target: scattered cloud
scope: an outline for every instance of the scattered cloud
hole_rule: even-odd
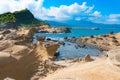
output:
[[[77,21],[80,21],[81,19],[82,18],[78,17],[74,19]]]
[[[26,0],[0,0],[0,14],[5,13],[3,12],[8,12],[8,11],[12,12],[23,9],[27,8],[31,10],[35,10],[33,11],[37,10],[36,11],[41,7],[42,7],[43,0],[36,0],[38,1],[34,0],[28,0],[30,1]]]
[[[91,15],[98,17],[100,17],[101,16],[101,12],[97,11],[96,11]]]
[[[89,6],[88,7],[87,2],[83,2],[82,4],[79,4],[76,2],[70,5],[61,5],[58,7],[52,6],[48,8],[45,8],[43,5],[44,0],[28,0],[30,1],[26,0],[0,0],[0,14],[5,13],[3,12],[8,12],[8,11],[12,12],[23,9],[27,8],[28,9],[33,13],[35,17],[43,20],[55,20],[59,21],[70,20],[84,20],[91,21],[96,23],[113,24],[120,24],[120,14],[112,14],[105,16],[107,15],[102,15],[102,13],[100,11],[94,10],[94,5]]]
[[[107,20],[106,21],[107,23],[112,24],[120,24],[120,14],[110,14]]]
[[[93,10],[94,6],[89,6],[85,5],[88,3],[84,2],[81,4],[79,4],[75,2],[75,3],[72,4],[68,6],[64,5],[62,5],[58,7],[51,6],[51,7],[47,9],[48,8],[42,8],[42,11],[38,12],[43,14],[44,15],[39,15],[37,12],[36,16],[42,18],[40,19],[54,20],[61,21],[73,19],[71,20],[75,19],[73,20],[78,20],[78,16],[80,21],[81,19],[86,18],[88,17],[91,16],[97,17],[95,16],[100,16],[100,12],[97,11],[93,12]],[[92,15],[89,14],[94,14]],[[46,16],[48,17],[45,17]]]

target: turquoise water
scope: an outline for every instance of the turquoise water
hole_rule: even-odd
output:
[[[98,30],[71,30],[71,33],[65,33],[67,34],[61,33],[56,34],[50,33],[37,33],[34,35],[40,36],[44,36],[54,38],[58,38],[71,37],[75,36],[76,37],[86,36],[97,35],[105,34],[109,34],[109,32],[114,31],[112,32],[116,33],[120,32],[120,27],[115,27],[111,28],[113,27],[109,27],[103,28],[102,27]]]
[[[58,60],[72,58],[76,58],[83,57],[87,54],[89,54],[93,56],[103,55],[102,54],[102,52],[95,48],[91,46],[87,46],[84,48],[77,47],[78,44],[69,42],[65,42],[65,45],[60,45],[60,48],[59,46],[58,50],[60,53],[60,55],[56,57],[56,60]],[[94,35],[109,34],[109,32],[114,31],[112,32],[116,33],[120,32],[120,28],[118,27],[113,27],[115,28],[110,27],[106,27],[106,28],[101,27],[100,30],[71,30],[71,33],[65,33],[67,34],[61,33],[57,33],[59,34],[53,33],[36,33],[35,36],[45,36],[50,38],[54,40],[64,41],[63,37],[64,39],[64,37],[68,37],[70,38],[74,36],[75,37],[87,36]],[[80,43],[79,45],[81,45]]]

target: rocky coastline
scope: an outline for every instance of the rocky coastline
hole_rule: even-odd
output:
[[[120,47],[120,33],[115,34],[112,32],[108,34],[98,35],[100,36],[95,36],[91,35],[93,36],[87,36],[89,37],[85,36],[81,37],[82,38],[77,38],[73,37],[70,39],[65,38],[65,40],[72,42],[79,43],[77,44],[82,43],[84,46],[83,47],[86,45],[90,45],[95,47],[102,51],[108,51],[112,49]]]
[[[54,27],[52,27],[48,25],[42,25],[44,26],[35,27],[37,28],[37,32],[42,33],[70,33],[71,32],[70,29],[64,26]]]
[[[98,36],[92,36],[86,37],[84,36],[80,38],[76,38],[74,37],[70,39],[69,40],[66,36],[65,39],[67,41],[71,41],[69,42],[77,43],[78,45],[82,43],[84,45],[79,47],[85,47],[86,45],[90,45],[95,47],[99,49],[100,50],[105,52],[104,56],[98,57],[97,56],[95,57],[88,55],[85,56],[85,58],[71,59],[61,62],[63,61],[55,62],[62,65],[67,66],[65,69],[62,69],[58,71],[56,71],[56,73],[49,74],[48,76],[42,79],[43,80],[47,80],[62,79],[79,80],[110,80],[118,80],[120,79],[119,74],[120,76],[120,33],[115,34],[112,32],[109,33],[111,34],[106,34]]]
[[[64,45],[64,43],[60,43],[57,41],[56,41],[49,39],[45,40],[45,37],[37,37],[37,42],[35,43],[33,43],[33,37],[36,32],[38,32],[38,29],[36,28],[20,28],[16,29],[6,29],[2,31],[0,31],[0,79],[2,80],[8,78],[8,77],[17,80],[39,80],[43,79],[48,76],[46,75],[52,74],[57,70],[61,70],[65,68],[66,69],[76,63],[83,63],[87,64],[88,62],[92,62],[96,61],[96,58],[94,58],[88,54],[83,58],[73,59],[75,58],[67,59],[69,60],[54,61],[55,57],[55,56],[60,55],[56,53],[56,52],[60,44]],[[102,51],[107,51],[106,55],[103,57],[107,58],[105,60],[109,59],[107,61],[114,65],[115,63],[115,66],[119,67],[119,58],[118,58],[115,56],[117,55],[119,57],[120,39],[120,33],[115,34],[113,33],[109,33],[111,34],[107,34],[98,36],[93,36],[77,38],[74,37],[70,39],[66,38],[63,38],[67,41],[78,43],[78,44],[81,43],[84,45],[79,47],[85,47],[86,45],[90,45],[95,47],[101,50]],[[45,31],[50,27],[43,26],[46,28],[42,29],[40,28],[41,31]],[[116,54],[112,54],[114,51],[115,49]],[[51,33],[51,30],[49,31]],[[64,30],[60,31],[61,32]],[[111,51],[112,49],[113,51]],[[111,58],[112,56],[112,60]],[[52,32],[53,34],[53,31]],[[116,52],[117,51],[119,52]],[[114,61],[115,60],[117,61]]]

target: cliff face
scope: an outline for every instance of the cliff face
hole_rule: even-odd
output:
[[[43,25],[48,25],[46,22],[40,21],[34,18],[34,17],[30,11],[26,9],[25,10],[17,11],[13,13],[8,12],[0,15],[0,25],[3,27],[8,27],[6,28],[15,27],[19,27],[17,26],[24,27],[22,26],[27,27],[31,27]]]

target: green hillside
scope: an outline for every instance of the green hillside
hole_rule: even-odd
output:
[[[30,11],[26,9],[25,10],[17,11],[13,13],[8,12],[3,14],[0,14],[0,26],[11,27],[34,27],[42,25],[48,25],[48,23],[41,21],[38,20],[34,18],[34,17]]]

